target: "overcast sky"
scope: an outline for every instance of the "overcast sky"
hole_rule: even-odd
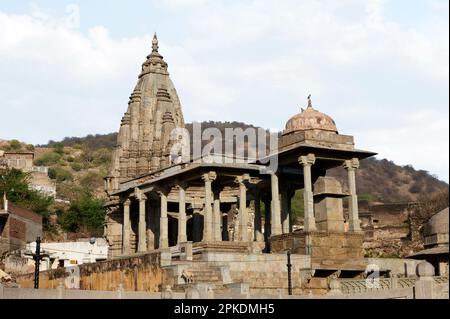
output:
[[[38,0],[33,2],[0,0],[0,139],[17,139],[36,144],[65,137],[117,131],[142,64],[150,50],[152,33],[157,31],[160,41],[160,52],[165,58],[182,103],[186,121],[215,120],[241,121],[272,129],[283,129],[285,122],[307,104],[306,97],[311,93],[315,108],[335,118],[340,133],[354,135],[358,148],[374,151],[400,165],[412,164],[415,168],[426,170],[445,181],[449,181],[449,15],[448,0],[367,0],[259,0],[249,1],[209,0],[106,1],[94,0],[84,1]]]

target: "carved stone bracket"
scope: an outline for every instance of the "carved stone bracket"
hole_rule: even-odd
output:
[[[304,156],[300,156],[298,159],[299,163],[304,166],[308,165],[312,165],[315,164],[316,159],[314,154],[311,153]]]
[[[344,161],[343,165],[345,169],[350,170],[354,170],[359,168],[360,167],[360,163],[358,158],[352,158],[354,159]]]

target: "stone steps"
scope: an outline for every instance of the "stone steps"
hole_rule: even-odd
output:
[[[196,283],[222,283],[222,280],[221,275],[219,270],[213,269],[189,269],[189,271],[193,276],[193,282]]]

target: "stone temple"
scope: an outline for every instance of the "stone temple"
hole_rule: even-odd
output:
[[[110,258],[161,251],[174,260],[196,260],[223,267],[229,267],[233,281],[251,277],[253,273],[278,272],[277,268],[285,268],[286,251],[291,252],[298,275],[306,278],[335,276],[349,278],[360,276],[366,269],[367,263],[362,250],[363,235],[360,226],[355,175],[360,161],[376,153],[356,149],[353,136],[339,134],[334,119],[316,110],[309,97],[306,109],[289,119],[278,141],[278,148],[268,156],[277,158],[278,164],[275,170],[270,170],[262,159],[243,162],[225,161],[221,163],[179,159],[170,152],[177,138],[173,133],[175,128],[185,128],[181,103],[168,72],[168,65],[158,51],[158,40],[155,34],[152,45],[152,50],[144,64],[122,120],[109,176],[104,180],[108,197],[105,233],[109,246]],[[304,192],[304,227],[294,231],[290,223],[291,200],[295,192],[301,188]],[[327,170],[341,165],[347,170],[349,190],[345,192],[338,180],[327,176]],[[349,216],[344,220],[343,198],[349,199]],[[242,263],[240,272],[234,271],[238,260]],[[182,266],[189,268],[189,261]]]

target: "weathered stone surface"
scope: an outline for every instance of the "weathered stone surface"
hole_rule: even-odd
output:
[[[142,66],[142,70],[137,84],[130,98],[127,111],[123,117],[118,136],[117,145],[113,152],[112,167],[108,183],[108,191],[119,190],[119,183],[131,178],[165,167],[170,166],[175,159],[171,158],[170,149],[172,145],[170,134],[174,128],[184,128],[184,121],[180,102],[175,88],[169,76],[167,69],[167,64],[158,52],[158,42],[155,34],[153,42],[152,51]]]

